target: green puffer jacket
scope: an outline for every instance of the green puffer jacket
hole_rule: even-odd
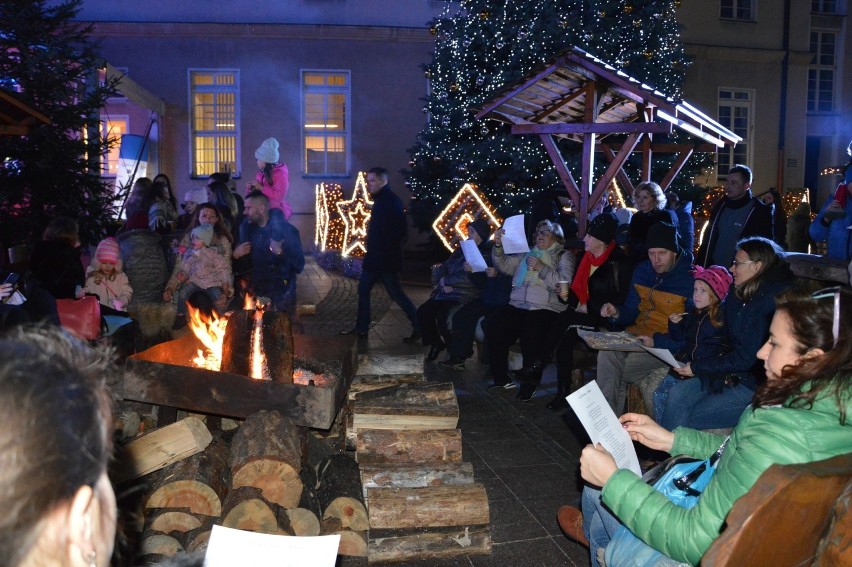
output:
[[[733,504],[753,486],[761,474],[772,464],[794,464],[821,460],[852,451],[852,396],[847,394],[845,404],[847,422],[840,426],[838,409],[834,397],[817,399],[811,409],[796,409],[779,406],[745,410],[717,466],[717,471],[694,508],[686,509],[675,505],[629,470],[623,469],[616,472],[602,490],[602,500],[634,534],[651,546],[676,560],[696,565],[710,545],[719,535],[725,519]],[[672,455],[682,454],[705,459],[718,449],[725,437],[686,428],[676,428]]]

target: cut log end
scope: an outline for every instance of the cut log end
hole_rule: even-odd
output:
[[[232,487],[252,486],[261,489],[264,498],[286,508],[293,508],[298,506],[302,495],[303,485],[298,471],[290,464],[280,461],[268,459],[258,459],[248,463],[232,473]]]
[[[364,504],[355,498],[347,497],[338,497],[331,502],[323,511],[323,519],[332,518],[336,518],[340,520],[343,527],[357,531],[361,531],[369,529],[369,519]]]
[[[201,482],[193,480],[178,480],[162,486],[149,496],[145,508],[187,508],[193,513],[201,514],[209,516],[220,516],[222,511],[220,498],[210,486]]]

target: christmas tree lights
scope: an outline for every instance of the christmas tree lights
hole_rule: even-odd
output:
[[[428,24],[435,41],[433,59],[423,67],[431,88],[424,108],[429,120],[409,152],[411,159],[405,175],[413,197],[411,209],[416,225],[425,231],[464,181],[473,182],[503,216],[528,211],[531,195],[545,189],[562,189],[562,184],[540,140],[535,136],[510,135],[508,124],[474,119],[472,110],[491,99],[503,88],[528,74],[574,44],[671,97],[679,98],[687,62],[675,17],[676,2],[669,0],[528,0],[521,2],[506,0],[465,0],[448,4],[441,16]],[[556,144],[575,177],[579,177],[579,144],[561,138]],[[624,166],[629,176],[638,180],[638,156]],[[658,159],[651,177],[660,179],[670,164]],[[595,176],[602,174],[605,160],[597,160]],[[689,183],[689,165],[678,183]]]
[[[352,198],[348,200],[340,200],[336,205],[337,209],[344,224],[344,234],[340,253],[344,257],[351,256],[363,256],[366,252],[366,244],[367,228],[371,214],[373,202],[367,189],[364,172],[359,172]]]
[[[473,184],[466,183],[459,192],[455,195],[433,223],[432,228],[448,250],[452,251],[458,246],[460,241],[468,238],[467,229],[467,224],[480,217],[487,221],[492,232],[501,226],[503,221],[485,195]]]

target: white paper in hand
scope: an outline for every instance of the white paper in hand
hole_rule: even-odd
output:
[[[685,364],[676,360],[672,354],[668,349],[664,349],[649,347],[645,347],[644,345],[640,345],[642,349],[658,358],[669,365],[675,368],[680,368],[685,366]]]
[[[524,224],[524,215],[516,215],[506,219],[502,227],[505,231],[502,237],[502,244],[504,253],[509,254],[524,253],[530,251],[526,236]]]
[[[305,537],[263,534],[213,525],[204,561],[204,567],[232,567],[238,565],[249,565],[253,567],[332,567],[336,564],[340,535]]]
[[[633,470],[638,476],[642,475],[637,455],[632,441],[604,397],[596,381],[592,381],[565,398],[583,425],[593,444],[600,443],[605,449],[611,453],[618,467]]]
[[[473,272],[483,272],[487,269],[487,265],[474,240],[462,240],[460,244],[466,262],[471,266]]]

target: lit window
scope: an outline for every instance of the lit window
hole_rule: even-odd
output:
[[[235,70],[190,70],[190,105],[191,175],[195,177],[206,177],[217,172],[227,172],[239,178],[239,133],[240,129],[239,112],[239,72]]]
[[[725,146],[719,149],[717,154],[718,172],[718,178],[725,178],[728,170],[735,164],[751,164],[751,150],[750,135],[753,129],[753,114],[754,92],[749,90],[719,89],[718,98],[718,122],[742,138],[734,147]]]
[[[105,152],[103,162],[102,160],[103,168],[102,175],[106,177],[115,177],[118,172],[118,166],[121,136],[128,133],[129,116],[114,116],[102,116],[101,123],[101,135],[104,145]],[[106,151],[107,146],[110,148]]]
[[[349,175],[350,97],[350,75],[348,71],[330,71],[304,70],[302,74],[302,90],[303,168],[304,175],[329,176],[345,176]]]
[[[810,50],[812,54],[811,62],[808,73],[807,111],[812,112],[831,112],[833,108],[835,75],[836,34],[830,32],[812,31],[810,35]]]
[[[754,21],[754,11],[753,0],[720,0],[720,18],[725,19],[741,20]]]

